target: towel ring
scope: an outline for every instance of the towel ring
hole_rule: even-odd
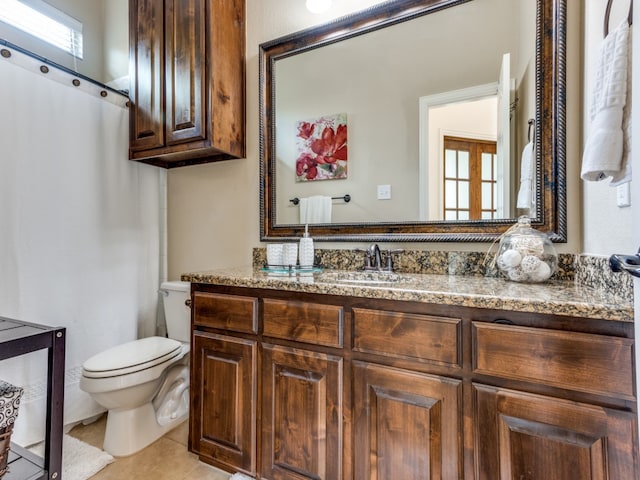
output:
[[[606,38],[609,32],[609,28],[610,16],[613,0],[608,0],[605,12],[604,25],[604,37]],[[629,26],[633,25],[632,24],[633,14],[633,0],[630,0],[629,11],[627,19]]]
[[[532,118],[528,120],[528,133],[527,138],[528,136],[528,142],[530,142],[536,137],[532,136],[532,128],[536,127],[535,126],[535,119]],[[535,133],[535,128],[533,131],[534,135]]]

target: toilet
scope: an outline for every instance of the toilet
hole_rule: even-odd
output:
[[[110,348],[90,358],[83,364],[80,388],[92,396],[94,400],[108,410],[107,421],[103,449],[114,456],[128,456],[144,448],[181,423],[188,417],[189,399],[189,354],[190,332],[190,283],[177,281],[161,283],[168,338],[156,336],[140,339]]]

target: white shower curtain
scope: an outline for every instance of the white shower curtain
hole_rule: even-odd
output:
[[[108,347],[154,333],[158,294],[162,173],[160,169],[127,160],[128,132],[128,111],[124,106],[125,98],[111,92],[106,100],[100,97],[98,88],[84,81],[79,89],[71,85],[72,77],[53,68],[45,75],[39,71],[40,63],[15,51],[10,59],[0,58],[0,316],[67,328],[66,349],[65,424],[70,424],[99,413],[101,409],[78,386],[81,365],[89,357]],[[12,439],[24,446],[44,438],[44,397],[46,393],[46,353],[40,352],[0,362],[0,378],[26,388]]]

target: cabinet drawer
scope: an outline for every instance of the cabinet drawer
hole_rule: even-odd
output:
[[[447,365],[460,366],[462,358],[460,346],[461,320],[455,318],[439,317],[424,315],[353,308],[354,324],[354,351],[423,360]]]
[[[193,306],[194,324],[197,325],[228,330],[232,331],[250,333],[257,333],[258,302],[257,298],[241,296],[201,292],[195,292],[194,297]]]
[[[264,317],[263,333],[266,336],[334,347],[343,347],[343,307],[340,306],[270,299],[264,299],[263,309]]]
[[[630,339],[600,335],[473,322],[473,367],[475,373],[539,383],[560,388],[610,396],[620,396],[629,400],[635,399],[633,385],[633,340]]]

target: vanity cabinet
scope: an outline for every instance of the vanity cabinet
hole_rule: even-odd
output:
[[[544,386],[562,388],[568,392],[556,397],[477,383],[473,384],[475,431],[475,449],[477,453],[477,479],[492,480],[498,478],[551,478],[559,480],[616,478],[635,479],[637,472],[637,426],[635,413],[606,407],[617,401],[635,402],[633,383],[633,340],[610,335],[570,332],[548,329],[473,322],[473,367],[477,374],[496,376],[498,380],[509,379]],[[575,401],[585,397],[588,401]]]
[[[462,478],[462,419],[459,406],[462,398],[462,381],[441,376],[427,375],[404,369],[398,369],[375,364],[355,361],[353,366],[354,398],[354,479],[389,479],[393,478],[412,479],[427,478],[450,479]]]
[[[257,374],[258,345],[256,339],[233,336],[244,331],[252,331],[257,319],[257,299],[252,297],[219,295],[207,293],[195,293],[192,298],[193,330],[191,351],[190,426],[189,446],[191,450],[214,466],[231,471],[241,469],[251,474],[255,474],[256,462]],[[210,327],[228,330],[224,335],[206,330]]]
[[[193,283],[192,287],[194,342],[192,353],[192,396],[190,447],[202,460],[232,472],[239,470],[261,479],[280,480],[320,479],[339,480],[439,478],[445,480],[550,479],[638,479],[638,462],[633,323],[402,301]]]
[[[262,421],[261,425],[262,459],[261,478],[276,479],[342,479],[343,449],[343,385],[344,371],[342,353],[344,314],[344,308],[339,305],[289,299],[263,298],[262,335],[264,340],[262,348]],[[331,347],[318,350],[318,346]]]
[[[636,414],[595,405],[478,384],[474,384],[477,465],[478,473],[476,478],[481,480],[508,479],[552,479],[557,480],[636,479],[637,468],[634,453],[637,449]]]
[[[339,356],[263,343],[262,356],[262,418],[261,427],[262,455],[261,478],[274,479],[342,479],[343,449],[342,419],[343,401],[343,361]]]
[[[245,152],[245,93],[244,89],[245,67],[245,6],[243,0],[131,0],[130,5],[130,109],[130,159],[168,168],[243,157]]]
[[[384,478],[434,478],[451,479],[462,478],[462,381],[458,378],[461,372],[461,319],[455,318],[356,307],[352,309],[353,325],[353,350],[365,361],[353,360],[354,479]],[[429,364],[448,367],[443,371],[452,376],[438,375],[416,372]],[[403,360],[402,368],[393,367],[399,363],[394,360]],[[372,360],[379,355],[386,358]]]

